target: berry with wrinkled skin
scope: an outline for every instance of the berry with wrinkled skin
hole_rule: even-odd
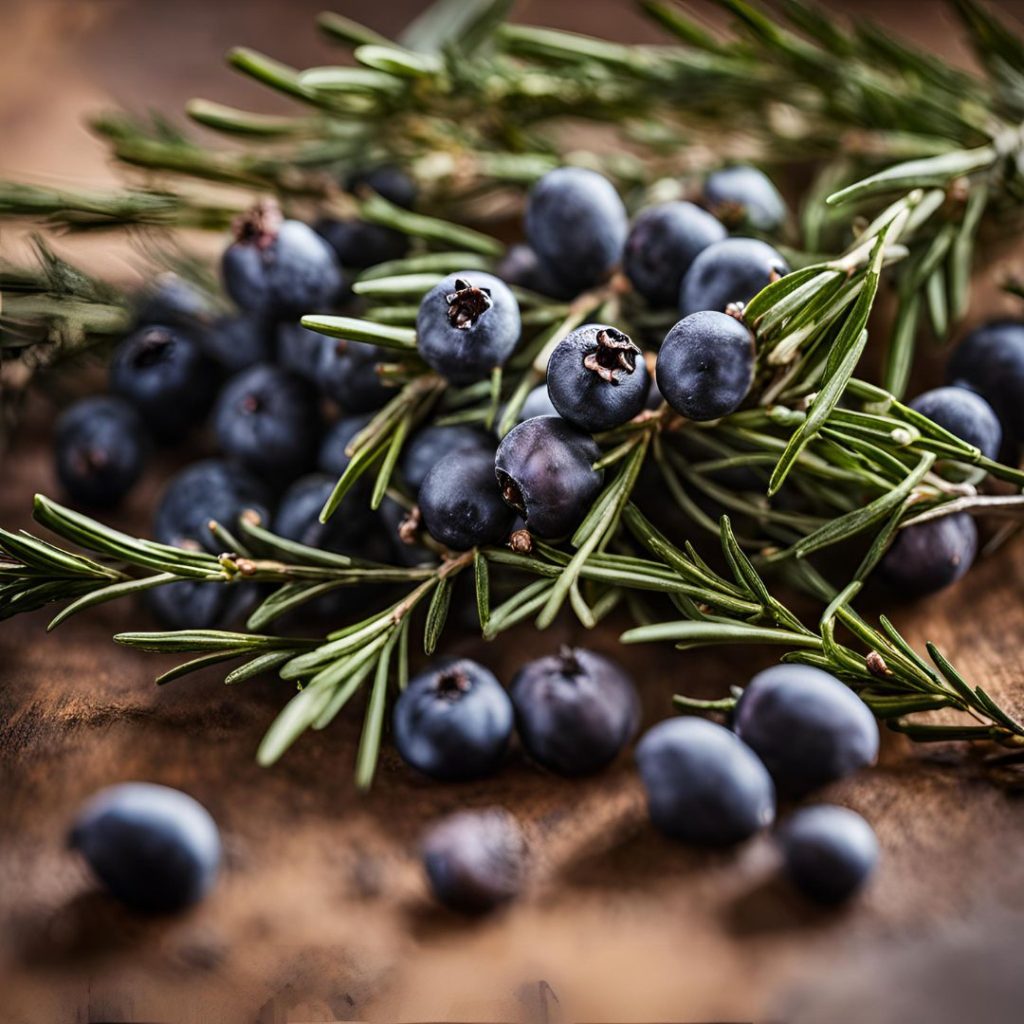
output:
[[[253,509],[265,523],[269,521],[269,496],[264,484],[246,470],[220,460],[205,460],[186,467],[169,481],[157,507],[154,522],[154,536],[158,542],[180,546],[184,542],[196,542],[212,553],[219,553],[220,548],[207,525],[213,519],[232,531],[236,530],[238,517],[246,509]]]
[[[73,501],[97,507],[110,507],[117,504],[131,489],[141,474],[149,448],[145,429],[135,408],[125,401],[115,397],[100,396],[81,400],[65,410],[57,421],[54,448],[56,473],[62,487]]]
[[[772,776],[779,792],[788,796],[801,796],[821,786],[846,777],[876,761],[879,744],[878,726],[870,710],[853,692],[832,675],[812,666],[784,664],[774,666],[754,676],[736,706],[733,718],[734,731],[762,760]]]
[[[773,822],[775,811],[775,794],[771,777],[755,753],[731,731],[708,720],[695,718],[676,718],[659,723],[643,736],[636,749],[636,759],[647,796],[649,813],[653,824],[669,837],[697,845],[726,846],[741,842]]]
[[[236,239],[226,250],[222,259],[222,274],[226,291],[242,309],[275,317],[299,316],[331,309],[342,293],[344,279],[334,251],[313,229],[300,221],[284,219],[275,203],[269,201],[259,204],[236,224]]]
[[[110,391],[136,406],[150,432],[161,441],[176,440],[184,433],[201,422],[208,412],[216,391],[218,375],[215,365],[204,355],[195,339],[178,328],[153,324],[139,329],[125,339],[114,352],[109,367]]]
[[[504,282],[490,274],[478,271],[464,271],[448,276],[426,294],[420,305],[416,323],[418,351],[426,363],[452,383],[467,384],[486,378],[512,354],[519,340],[521,325],[518,303]]]
[[[854,896],[864,885],[875,869],[879,854],[878,842],[872,827],[856,812],[840,806],[817,805],[799,809],[780,825],[776,837],[783,856],[783,872],[795,888],[808,899],[826,906],[842,903]]]
[[[540,416],[559,415],[550,398],[546,382],[530,391],[520,410],[517,419],[519,423]]]
[[[959,344],[949,361],[947,369],[947,379],[951,384],[963,386],[979,394],[990,403],[1003,425],[1005,437],[1024,442],[1024,323],[1013,321],[997,321],[982,326],[971,333]]]
[[[203,900],[215,882],[222,854],[218,828],[207,810],[193,798],[177,790],[153,784],[134,782],[107,787],[92,797],[80,811],[69,834],[69,846],[79,852],[112,896],[132,909],[147,913],[173,913]]]
[[[543,538],[556,539],[570,534],[583,520],[601,489],[604,470],[593,470],[593,463],[600,458],[600,449],[592,438],[557,416],[542,416],[527,420],[513,428],[501,442],[495,455],[494,468],[504,500],[521,516],[530,531]]]
[[[977,528],[970,514],[962,512],[908,526],[898,531],[894,540],[879,562],[877,569],[879,576],[892,588],[908,596],[919,596],[936,592],[956,582],[966,574],[976,557],[978,540]]]
[[[786,205],[777,188],[763,172],[749,165],[735,165],[712,172],[706,179],[703,189],[703,201],[708,210],[731,228],[748,227],[760,232],[771,233],[783,226],[787,217]]]
[[[217,401],[213,418],[215,431],[223,452],[253,471],[276,480],[292,479],[312,465],[320,442],[321,426],[318,398],[312,386],[302,378],[269,364],[258,364],[228,380]]]
[[[428,776],[447,781],[471,780],[492,774],[501,764],[506,754],[513,726],[513,706],[503,687],[488,669],[467,658],[434,665],[413,679],[396,700],[393,716],[393,728],[395,744],[403,760]]]
[[[986,458],[997,459],[1002,441],[1002,430],[998,417],[988,402],[977,393],[956,386],[947,386],[933,389],[918,396],[909,403],[910,407],[969,444],[976,446]]]
[[[586,775],[599,771],[616,757],[633,736],[639,720],[639,702],[633,682],[621,667],[602,655],[583,649],[565,647],[560,653],[529,662],[521,668],[513,680],[510,689],[519,735],[525,748],[538,763],[559,774],[570,776]]]
[[[736,410],[747,396],[753,383],[755,354],[753,335],[747,327],[735,318],[722,313],[706,311],[692,314],[675,324],[668,333],[658,354],[656,369],[657,385],[663,397],[675,411],[693,421],[702,422],[717,419]]]
[[[587,324],[572,331],[558,343],[551,355],[547,369],[547,388],[551,401],[562,418],[583,430],[594,433],[610,430],[627,422],[644,409],[650,385],[650,378],[642,352],[629,336],[609,325]]]
[[[529,846],[515,817],[499,807],[484,810],[455,812],[430,827],[421,845],[422,860],[431,890],[438,902],[452,910],[468,914],[486,913],[518,896],[525,882]]]
[[[579,167],[562,167],[546,173],[532,189],[527,200],[525,226],[527,240],[543,264],[559,283],[576,294],[605,280],[619,262],[628,231],[628,219],[623,203],[611,182],[596,172]]]
[[[418,493],[430,470],[444,457],[451,454],[472,454],[485,453],[493,456],[495,443],[492,437],[479,428],[463,424],[445,426],[428,426],[420,430],[412,439],[402,453],[400,465],[402,476],[414,495]]]
[[[678,301],[682,278],[698,254],[710,245],[727,237],[725,228],[714,216],[692,203],[681,201],[674,201],[647,208],[638,214],[625,244],[622,268],[638,293],[656,306],[671,307]]]
[[[679,311],[684,317],[697,312],[711,310],[724,313],[729,306],[735,303],[747,303],[771,282],[788,273],[789,268],[782,256],[765,242],[753,238],[733,237],[713,244],[699,253],[682,279],[679,298]]]
[[[257,363],[270,360],[273,355],[273,329],[260,314],[243,313],[233,316],[221,317],[198,336],[199,343],[204,352],[229,373],[236,373]]]
[[[504,502],[495,479],[493,458],[489,453],[476,453],[456,453],[445,456],[428,473],[419,491],[418,502],[424,525],[431,537],[452,550],[465,551],[479,545],[500,544],[507,538],[515,516]]]

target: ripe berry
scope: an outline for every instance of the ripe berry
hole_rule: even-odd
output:
[[[353,500],[352,492],[348,493],[339,508],[325,524],[320,522],[319,515],[335,486],[337,477],[322,473],[312,473],[301,477],[290,485],[282,497],[273,520],[273,532],[280,536],[314,548],[368,558],[372,557],[368,552],[355,550],[375,522],[367,502]]]
[[[523,665],[513,680],[510,689],[519,734],[525,748],[538,763],[559,774],[574,776],[594,773],[609,764],[632,738],[639,720],[639,702],[633,682],[620,666],[599,654],[584,649],[564,647],[559,655],[544,657]]]
[[[747,227],[761,232],[770,233],[779,229],[785,222],[787,214],[785,202],[773,183],[761,170],[748,165],[737,165],[713,171],[705,181],[703,191],[703,202],[714,215],[731,228]]]
[[[668,333],[658,354],[656,370],[657,384],[662,396],[674,410],[691,420],[701,422],[717,419],[736,410],[746,397],[753,383],[755,350],[753,335],[747,327],[735,318],[724,313],[705,311],[692,314],[677,322]]]
[[[221,550],[209,529],[209,522],[214,519],[230,530],[236,529],[238,516],[247,509],[254,509],[265,523],[269,520],[267,491],[263,483],[244,469],[219,460],[205,460],[188,466],[170,480],[156,509],[154,524],[154,536],[161,543],[179,545],[184,541],[196,542],[214,554]]]
[[[462,811],[449,815],[432,826],[424,838],[421,848],[424,867],[432,892],[439,902],[450,909],[469,914],[485,913],[514,898],[520,893],[525,881],[528,851],[526,839],[515,817],[503,809],[491,808],[481,811]]]
[[[706,248],[696,257],[683,278],[679,299],[679,311],[684,316],[706,310],[724,312],[732,303],[747,303],[768,284],[790,271],[782,256],[765,242],[753,238],[734,237],[725,239]]]
[[[796,810],[779,828],[776,837],[782,851],[784,873],[797,890],[810,900],[825,905],[835,905],[852,897],[865,883],[876,867],[879,851],[877,837],[868,822],[854,811],[839,806],[817,805]]]
[[[173,273],[161,273],[138,295],[135,312],[135,320],[140,326],[170,324],[193,330],[199,325],[213,324],[217,316],[216,304],[208,293],[192,282]]]
[[[911,596],[919,596],[939,591],[961,579],[972,565],[976,555],[978,539],[976,526],[969,513],[958,513],[906,527],[898,531],[895,539],[878,564],[878,572],[883,580],[898,591]]]
[[[371,412],[381,408],[397,394],[396,388],[387,383],[378,371],[381,364],[389,361],[386,352],[377,346],[357,341],[331,338],[321,365],[319,384],[323,393],[338,404],[347,413]]]
[[[229,373],[235,373],[257,363],[270,360],[273,355],[273,330],[260,314],[243,313],[237,315],[222,317],[212,324],[198,336],[199,343],[205,353]]]
[[[739,843],[773,822],[775,811],[775,795],[771,777],[754,752],[732,732],[710,721],[696,718],[675,718],[658,724],[644,735],[637,747],[636,758],[647,795],[649,812],[653,824],[669,837],[695,844],[721,846]]]
[[[540,260],[534,250],[524,244],[516,244],[509,247],[495,270],[495,275],[510,286],[517,286],[551,298],[567,300],[573,297],[573,292],[557,279]]]
[[[947,368],[947,380],[952,384],[960,385],[978,393],[990,403],[1003,425],[1004,435],[1017,441],[1024,441],[1024,323],[1009,321],[999,321],[984,325],[967,336],[954,351]]]
[[[222,261],[222,273],[226,291],[242,309],[278,317],[293,316],[330,309],[341,294],[343,277],[333,250],[313,229],[300,221],[284,219],[275,201],[264,201],[256,206],[235,225],[235,240],[225,251]]]
[[[584,168],[564,167],[549,172],[534,186],[527,201],[525,223],[527,240],[541,261],[557,281],[576,294],[605,280],[619,261],[628,232],[628,220],[625,208],[613,185],[600,174]]]
[[[436,371],[454,384],[468,384],[485,378],[508,359],[519,341],[521,324],[518,304],[508,287],[495,276],[479,271],[464,271],[447,277],[427,293],[421,303],[416,320],[417,346],[421,357]]]
[[[393,204],[405,209],[412,209],[416,201],[418,189],[414,180],[401,168],[392,164],[384,164],[364,169],[350,175],[345,183],[347,190],[356,194],[365,189],[371,189]]]
[[[562,418],[583,430],[594,433],[612,429],[627,422],[643,410],[648,394],[650,379],[642,352],[626,334],[608,325],[588,324],[575,329],[560,341],[551,355],[547,369],[547,387],[551,401]]]
[[[258,364],[228,380],[217,401],[213,418],[215,431],[223,452],[253,471],[274,479],[291,479],[312,465],[320,439],[321,421],[317,396],[311,385],[303,379],[269,364]]]
[[[820,786],[845,777],[874,762],[878,755],[879,733],[875,719],[866,705],[834,676],[812,666],[784,664],[772,667],[754,676],[734,709],[733,728],[737,735],[755,751],[769,770],[779,792],[788,796],[801,796]]]
[[[218,378],[214,364],[204,355],[196,341],[178,328],[156,325],[142,328],[127,337],[114,352],[109,366],[109,383],[112,392],[128,400],[138,409],[151,433],[162,441],[176,440],[187,430],[199,424],[208,412],[215,394]]]
[[[547,383],[538,386],[530,391],[519,412],[517,422],[521,423],[528,419],[540,416],[558,415],[549,395]]]
[[[146,590],[144,594],[145,604],[161,625],[170,630],[223,628],[243,619],[251,611],[259,597],[259,591],[253,583],[228,586],[185,580]]]
[[[540,537],[554,539],[569,535],[583,520],[601,489],[604,470],[593,470],[593,463],[600,458],[600,449],[592,438],[557,416],[542,416],[527,420],[513,428],[502,441],[495,456],[494,467],[503,498],[523,519],[528,529]]]
[[[690,202],[673,201],[648,208],[638,213],[625,244],[623,268],[637,292],[654,305],[671,307],[677,303],[683,276],[697,255],[710,245],[726,238],[726,230],[717,218]]]
[[[203,899],[216,881],[221,855],[221,845],[217,826],[207,810],[185,793],[164,786],[134,782],[112,786],[97,793],[81,809],[69,833],[69,845],[82,855],[98,878],[114,897],[134,910],[150,913],[168,913],[181,910]]]
[[[464,551],[479,545],[500,544],[507,538],[515,516],[504,502],[495,479],[493,457],[487,453],[451,453],[441,459],[428,473],[419,491],[418,502],[424,525],[432,538],[452,550]]]
[[[403,451],[400,465],[402,476],[414,495],[418,494],[430,470],[444,457],[451,454],[493,454],[494,442],[491,436],[477,427],[461,424],[446,426],[427,426],[417,433]]]
[[[335,422],[325,434],[319,450],[317,465],[322,472],[333,476],[335,480],[341,476],[347,468],[351,460],[346,451],[347,446],[368,424],[372,417],[368,414],[343,417]],[[365,477],[356,482],[355,487],[359,487],[365,482]]]
[[[402,233],[386,226],[358,219],[322,218],[315,223],[315,230],[331,247],[342,266],[363,269],[385,262],[402,258],[408,250],[408,237]]]
[[[73,501],[88,505],[107,507],[115,505],[128,493],[141,474],[149,447],[144,426],[135,408],[120,398],[103,396],[83,399],[64,411],[57,422],[54,454],[57,475],[61,485]]]
[[[1002,440],[1002,429],[997,416],[989,403],[978,394],[960,387],[948,386],[924,392],[909,403],[911,408],[926,416],[967,443],[979,448],[986,457],[993,459],[998,456]]]
[[[438,779],[456,781],[479,778],[494,772],[504,759],[513,727],[513,711],[510,699],[494,675],[483,666],[466,658],[435,665],[414,678],[400,695],[394,707],[393,726],[396,747],[405,761],[425,774]]]

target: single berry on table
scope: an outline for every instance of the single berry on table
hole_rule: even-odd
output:
[[[705,180],[702,197],[706,208],[730,228],[751,228],[756,231],[768,233],[776,231],[785,224],[787,213],[785,202],[772,181],[761,170],[748,165],[734,165],[712,172]]]
[[[603,480],[603,470],[595,470],[592,464],[600,458],[600,449],[592,437],[557,416],[542,416],[527,420],[513,428],[501,442],[495,455],[494,468],[504,501],[522,517],[528,530],[541,538],[556,539],[568,535],[582,522],[600,491]]]
[[[998,417],[990,404],[978,394],[961,387],[949,386],[932,389],[919,395],[909,403],[910,408],[926,416],[941,427],[979,449],[986,458],[997,459],[1002,441],[1002,430]]]
[[[642,352],[629,336],[609,325],[587,324],[572,331],[558,343],[551,355],[547,369],[547,389],[551,401],[560,416],[582,430],[596,434],[622,425],[644,410],[650,384],[648,369]]]
[[[393,728],[395,744],[403,760],[426,775],[445,781],[471,780],[493,774],[504,760],[513,728],[513,708],[507,693],[492,673],[480,664],[465,658],[438,664],[415,677],[397,699],[393,714]]]
[[[414,495],[418,493],[430,470],[444,457],[451,454],[474,454],[485,453],[493,456],[495,445],[494,439],[484,431],[476,427],[463,424],[432,426],[425,427],[416,433],[403,451],[400,463],[402,477]]]
[[[562,287],[577,293],[599,284],[609,276],[619,262],[628,231],[628,217],[622,201],[611,182],[595,171],[576,167],[562,167],[549,172],[533,187],[527,200],[525,226],[527,241],[542,263]]]
[[[112,896],[134,910],[149,913],[169,913],[179,911],[204,899],[216,880],[221,856],[221,843],[217,826],[205,807],[181,791],[154,784],[132,782],[109,787],[94,795],[81,809],[69,833],[69,847],[79,852]]]
[[[982,326],[971,333],[959,344],[949,361],[947,369],[947,379],[951,384],[964,386],[979,394],[990,403],[1002,423],[1005,437],[1018,442],[1024,441],[1024,323],[1013,321],[997,321]]]
[[[708,212],[690,202],[674,201],[647,208],[638,214],[626,241],[623,258],[623,270],[637,292],[655,306],[673,307],[678,301],[682,278],[698,254],[710,245],[725,238],[727,233],[722,223]]]
[[[131,489],[142,473],[149,447],[146,431],[138,412],[131,404],[117,397],[98,396],[80,400],[63,412],[56,424],[54,450],[56,473],[62,487],[73,501],[96,507],[110,507],[117,504]]]
[[[139,329],[125,339],[114,352],[109,365],[109,390],[136,406],[151,434],[162,441],[174,441],[201,422],[209,410],[218,385],[218,374],[214,363],[205,356],[196,340],[179,328],[161,325],[153,325]]]
[[[213,415],[214,429],[223,452],[253,471],[274,480],[292,479],[312,466],[320,441],[322,425],[317,394],[308,381],[270,364],[258,364],[229,379],[218,398]]]
[[[575,776],[597,772],[611,762],[632,738],[639,722],[639,702],[633,682],[621,667],[606,657],[586,649],[564,647],[559,654],[541,658],[524,665],[513,679],[510,689],[519,734],[525,748],[539,764],[562,775]]]
[[[469,914],[485,913],[517,897],[525,884],[528,862],[528,845],[522,830],[514,816],[499,807],[479,811],[461,811],[443,818],[429,829],[421,845],[422,860],[431,890],[437,901],[450,909]]]
[[[506,539],[514,520],[514,513],[504,502],[495,478],[493,456],[487,453],[452,453],[441,459],[428,473],[419,491],[418,503],[427,532],[439,543],[455,551],[466,551],[476,546],[500,544]]]
[[[968,571],[976,557],[978,541],[977,527],[969,513],[961,512],[904,527],[898,531],[894,540],[878,564],[877,571],[882,580],[894,589],[909,596],[919,596],[936,592],[960,580]]]
[[[733,730],[764,762],[780,794],[798,798],[819,787],[848,776],[876,761],[879,747],[879,733],[876,721],[864,702],[832,675],[812,666],[782,663],[754,676],[737,703],[733,718]]]
[[[550,398],[547,383],[538,386],[530,391],[520,410],[517,419],[519,423],[540,416],[559,415]]]
[[[789,268],[782,256],[770,245],[755,238],[732,237],[713,244],[698,254],[683,278],[679,297],[679,311],[684,317],[697,312],[711,310],[724,313],[730,305],[748,302],[770,283],[789,272]]]
[[[642,736],[635,753],[653,824],[669,837],[697,845],[722,846],[737,844],[773,822],[775,811],[775,792],[770,774],[755,753],[733,732],[706,719],[676,718],[658,724]]]
[[[268,200],[258,204],[235,224],[235,240],[226,250],[222,259],[222,275],[227,292],[242,309],[275,317],[297,316],[331,309],[341,296],[344,280],[333,249],[313,229],[300,221],[285,219],[275,201]]]
[[[847,808],[829,805],[817,805],[796,810],[779,826],[776,836],[783,858],[783,872],[795,888],[808,899],[823,905],[836,905],[849,899],[862,888],[875,869],[879,855],[878,841],[872,828],[862,816]]]
[[[689,315],[674,325],[665,338],[658,355],[656,367],[657,386],[662,396],[675,411],[693,421],[702,422],[717,419],[734,411],[743,403],[753,383],[755,363],[754,337],[742,322],[727,314],[711,311],[703,311]]]
[[[518,303],[504,282],[493,275],[477,271],[466,271],[448,276],[426,294],[420,305],[416,323],[418,351],[425,362],[453,384],[467,384],[486,378],[512,354],[519,340],[521,325]]]

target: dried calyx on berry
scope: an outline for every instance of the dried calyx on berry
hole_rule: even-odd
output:
[[[606,382],[617,384],[626,376],[635,371],[637,358],[642,352],[632,341],[628,335],[609,327],[597,332],[597,347],[584,358],[583,364],[586,369],[597,374]]]
[[[478,287],[460,278],[455,281],[455,290],[444,297],[448,305],[448,322],[454,327],[464,330],[473,327],[481,315],[493,305],[490,288]]]

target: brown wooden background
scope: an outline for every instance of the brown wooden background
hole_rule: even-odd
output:
[[[879,831],[884,858],[875,883],[857,904],[837,914],[812,911],[772,882],[771,846],[762,839],[733,854],[695,853],[663,841],[643,826],[629,759],[598,778],[574,783],[541,774],[517,756],[499,778],[468,786],[442,787],[418,781],[387,751],[372,795],[360,799],[350,783],[359,716],[350,713],[325,733],[306,738],[272,771],[254,766],[255,745],[289,690],[271,679],[229,690],[211,672],[156,690],[158,660],[114,647],[111,633],[149,622],[143,611],[118,604],[73,620],[47,640],[44,614],[0,625],[0,1017],[13,1021],[140,1021],[515,1020],[528,1012],[519,987],[549,981],[567,1019],[605,1021],[780,1019],[804,1022],[1019,1021],[1023,990],[1017,945],[1024,934],[1024,816],[1013,775],[999,775],[961,747],[922,749],[888,736],[880,767],[823,795],[864,812]],[[79,124],[83,114],[116,105],[175,109],[194,94],[242,105],[264,103],[264,91],[223,71],[217,56],[232,43],[250,44],[302,65],[331,59],[309,26],[321,2],[0,0],[0,174],[53,183],[107,183],[113,173]],[[83,870],[62,848],[67,820],[80,799],[102,785],[134,777],[186,788],[211,809],[224,831],[228,857],[222,883],[204,907],[170,921],[138,921],[97,895]],[[493,803],[508,805],[528,822],[537,859],[537,880],[527,899],[493,919],[468,924],[430,906],[412,852],[421,827],[447,809]],[[957,588],[894,613],[897,624],[916,645],[930,638],[1015,711],[1024,709],[1022,662],[1024,545],[1017,542],[979,566]],[[664,716],[672,691],[718,694],[757,668],[756,654],[617,650],[641,682],[647,721]],[[53,490],[48,433],[53,407],[41,398],[0,469],[0,524],[27,527],[31,493]],[[533,1],[518,8],[521,19],[631,39],[653,38],[628,3],[613,0]],[[468,638],[458,644],[507,678],[526,652],[543,654],[568,637],[614,651],[614,628],[588,638],[565,626],[489,647]],[[959,60],[950,20],[934,2],[856,6]],[[337,8],[388,33],[419,4],[358,2]],[[175,457],[167,455],[121,513],[121,524],[139,529]],[[127,251],[100,237],[75,248],[126,279],[134,271]],[[974,300],[974,320],[1015,308],[988,286]],[[0,236],[6,252],[19,248],[10,230]],[[994,281],[1009,266],[1004,259],[986,273]]]

